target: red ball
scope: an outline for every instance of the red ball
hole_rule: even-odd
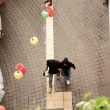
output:
[[[6,110],[4,106],[0,105],[0,110]]]
[[[49,6],[48,7],[47,5],[46,10],[49,14],[50,17],[53,17],[54,16],[54,12],[52,8]]]

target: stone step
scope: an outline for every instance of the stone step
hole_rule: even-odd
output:
[[[71,91],[71,85],[67,85],[66,80],[64,76],[60,76],[60,79],[58,81],[56,77],[55,82],[55,90],[56,92],[60,92],[63,91],[61,92],[67,91]]]
[[[64,108],[64,110],[72,110],[72,92],[53,92],[50,94],[47,93],[47,110],[49,109],[53,109]]]

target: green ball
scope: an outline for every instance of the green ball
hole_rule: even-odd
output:
[[[45,19],[49,16],[48,12],[44,11],[43,10],[41,14],[44,19]]]

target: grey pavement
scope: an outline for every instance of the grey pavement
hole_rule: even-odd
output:
[[[31,1],[24,0],[22,1],[10,0],[5,2],[5,5],[1,7],[1,13],[3,17],[3,29],[5,33],[4,39],[0,40],[0,63],[4,79],[6,93],[2,102],[6,106],[7,110],[16,110],[21,109],[28,110],[32,110],[39,105],[44,109],[45,109],[45,96],[46,90],[45,79],[42,75],[45,68],[45,47],[44,42],[45,36],[45,30],[43,29],[44,25],[44,21],[40,16],[42,9],[42,7],[40,7],[44,4],[40,1],[35,1],[37,0]],[[27,69],[27,73],[23,79],[19,81],[18,81],[13,78],[13,74],[15,70],[15,66],[19,63],[22,63]],[[30,43],[30,39],[33,35],[37,37],[38,37],[39,41],[38,45],[33,47]]]
[[[5,88],[6,93],[3,100],[2,99],[2,104],[6,105],[7,110],[18,110],[16,109],[33,110],[38,105],[40,105],[42,109],[46,109],[46,90],[45,79],[42,75],[45,68],[45,20],[42,19],[40,15],[42,10],[43,10],[44,6],[43,2],[40,0],[7,0],[5,5],[1,7],[0,11],[3,17],[3,29],[5,33],[4,38],[0,40],[0,64],[4,78]],[[93,97],[101,95],[105,95],[110,96],[110,79],[109,70],[110,61],[109,53],[110,55],[109,49],[108,26],[108,12],[107,7],[103,6],[103,0],[70,0],[66,1],[62,0],[54,0],[54,7],[55,11],[54,22],[55,47],[55,59],[62,60],[65,56],[76,65],[76,70],[72,71],[71,82],[71,86],[66,90],[71,90],[73,94],[73,106],[74,110],[76,109],[75,105],[77,101],[82,100],[83,93],[87,91],[91,91],[93,93]],[[25,76],[21,81],[17,81],[13,78],[13,74],[15,70],[15,65],[19,63],[23,63],[28,70],[27,74]],[[33,35],[37,36],[39,38],[39,42],[37,46],[31,46],[29,40]],[[55,86],[57,90],[64,88],[64,84],[57,82],[60,84]]]
[[[110,57],[108,57],[109,53],[109,48],[108,23],[108,14],[107,7],[103,7],[103,1],[99,0],[70,0],[66,1],[60,0],[61,1],[56,1],[55,9],[56,13],[54,18],[55,38],[55,58],[61,60],[63,60],[64,57],[68,57],[70,61],[72,61],[76,66],[76,70],[72,71],[71,82],[70,88],[66,90],[71,90],[73,93],[73,106],[74,110],[76,109],[75,104],[79,101],[83,99],[83,93],[87,91],[91,91],[93,95],[93,99],[95,96],[104,95],[110,96],[110,81],[109,68],[110,64],[109,63]],[[60,88],[56,87],[56,91],[61,90],[61,85],[64,89],[64,85],[59,84]]]

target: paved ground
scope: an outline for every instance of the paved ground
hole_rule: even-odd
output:
[[[45,21],[40,17],[40,13],[44,7],[43,3],[39,0],[24,0],[20,1],[12,0],[7,0],[5,6],[1,6],[1,11],[3,18],[3,27],[5,32],[5,36],[0,42],[0,65],[2,70],[5,83],[5,88],[6,94],[2,102],[7,108],[7,110],[16,110],[22,108],[28,110],[33,110],[39,103],[43,109],[45,109],[45,105],[46,103],[45,99],[46,97],[45,80],[42,75],[43,71],[45,67]],[[108,55],[110,54],[108,48],[109,44],[108,33],[108,12],[106,7],[102,5],[103,0],[69,0],[64,2],[64,0],[58,0],[60,1],[55,1],[54,5],[55,11],[54,23],[55,45],[55,58],[61,60],[65,57],[67,57],[76,65],[76,69],[72,75],[71,80],[71,85],[69,89],[73,92],[73,107],[75,110],[75,103],[83,98],[81,97],[85,91],[92,91],[94,96],[102,95],[106,95],[110,96],[110,87],[109,66],[110,64]],[[28,73],[23,80],[17,81],[12,78],[15,66],[19,62],[23,63],[28,69]],[[36,47],[30,46],[29,40],[33,35],[37,36],[39,39],[39,43]],[[56,90],[59,89],[57,85]]]
[[[7,110],[16,110],[20,108],[27,110],[32,110],[39,104],[41,105],[44,110],[45,106],[45,90],[46,92],[45,80],[42,75],[43,72],[45,67],[45,46],[44,42],[45,38],[45,31],[43,27],[44,26],[44,22],[40,16],[41,10],[42,9],[40,0],[39,1],[33,0],[27,2],[27,0],[19,1],[13,0],[9,0],[8,2],[7,0],[5,6],[2,7],[1,12],[3,16],[3,26],[5,31],[5,35],[3,39],[0,42],[0,62],[5,82],[6,92],[6,94],[3,101],[3,104],[5,104],[7,108]],[[15,65],[19,63],[21,63],[25,65],[25,66],[28,70],[27,74],[23,80],[17,81],[13,79],[13,73],[15,70]],[[31,46],[29,41],[30,39],[33,35],[37,36],[39,39],[39,44],[35,47]]]
[[[73,92],[73,105],[74,107],[76,102],[82,99],[82,96],[85,91],[92,91],[93,95],[94,96],[103,95],[105,94],[110,96],[110,94],[106,92],[109,91],[110,86],[108,86],[110,82],[108,83],[109,78],[108,77],[109,72],[108,67],[108,61],[106,60],[108,51],[108,30],[108,16],[107,9],[103,6],[101,1],[99,0],[73,0],[75,1],[68,0],[68,2],[63,2],[63,0],[57,1],[57,2],[55,6],[56,11],[56,15],[54,19],[55,35],[55,58],[60,60],[64,58],[64,57],[68,57],[76,66],[77,69],[74,71],[71,80],[71,89]]]

